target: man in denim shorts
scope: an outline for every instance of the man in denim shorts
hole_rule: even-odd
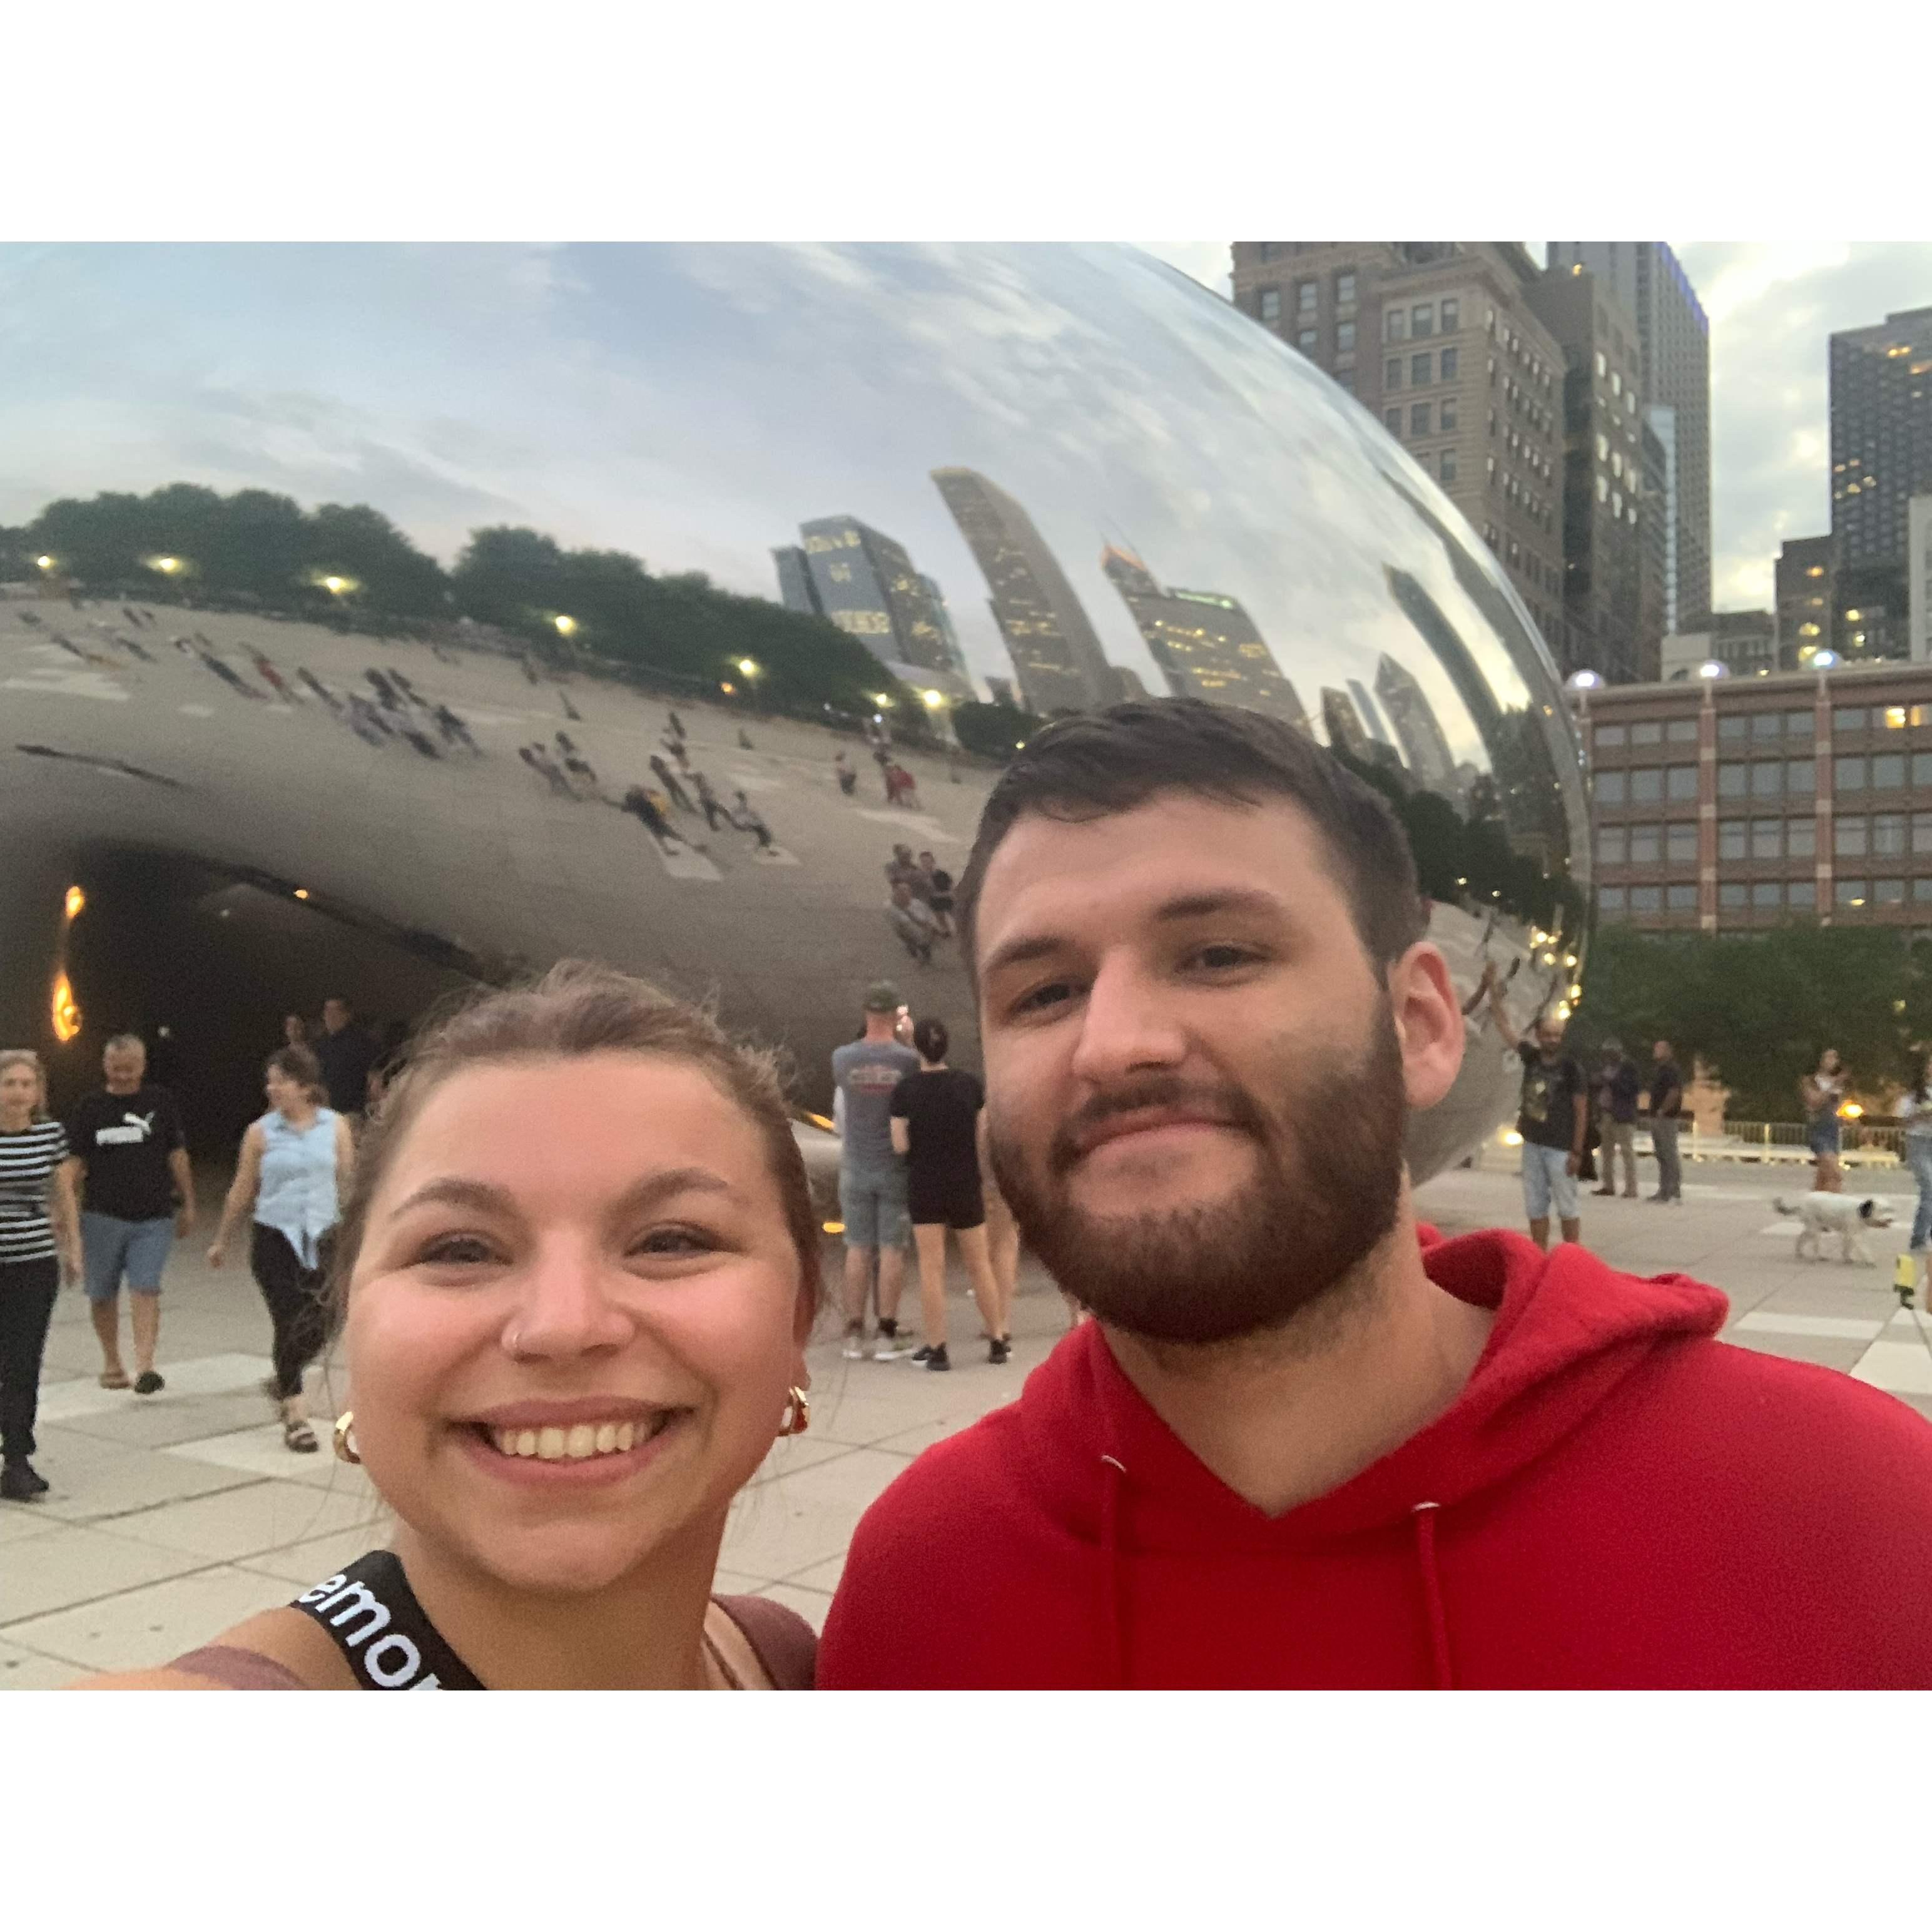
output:
[[[892,1146],[890,1103],[900,1079],[920,1070],[920,1055],[896,1037],[902,1004],[897,988],[883,980],[868,987],[864,1001],[865,1030],[860,1039],[837,1048],[831,1057],[842,1136],[839,1186],[845,1247],[844,1356],[850,1360],[866,1358],[865,1302],[877,1258],[878,1330],[875,1359],[892,1359],[912,1352],[898,1336],[896,1312],[903,1287],[909,1222],[905,1161]]]
[[[1508,1022],[1499,986],[1490,977],[1490,1002],[1499,1035],[1520,1058],[1524,1070],[1517,1130],[1522,1138],[1522,1172],[1529,1232],[1539,1246],[1547,1248],[1552,1202],[1560,1221],[1562,1240],[1573,1244],[1580,1239],[1580,1213],[1576,1180],[1584,1154],[1588,1109],[1588,1086],[1580,1062],[1563,1052],[1564,1027],[1548,1013],[1538,1017],[1533,1026],[1534,1042],[1525,1041]]]
[[[193,1182],[178,1105],[167,1089],[147,1082],[146,1046],[134,1035],[118,1035],[107,1042],[104,1052],[104,1088],[81,1100],[65,1125],[80,1201],[86,1286],[94,1327],[103,1351],[102,1387],[119,1389],[130,1386],[120,1354],[118,1292],[124,1277],[130,1293],[136,1370],[132,1386],[139,1395],[155,1394],[165,1385],[154,1365],[162,1275],[174,1238],[188,1234],[194,1222]]]

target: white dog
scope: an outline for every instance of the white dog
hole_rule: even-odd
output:
[[[1856,1202],[1847,1196],[1820,1192],[1800,1195],[1795,1202],[1777,1196],[1772,1204],[1780,1215],[1796,1216],[1802,1224],[1796,1240],[1796,1258],[1822,1260],[1821,1242],[1825,1235],[1834,1233],[1840,1239],[1841,1262],[1873,1265],[1873,1258],[1866,1252],[1860,1237],[1865,1229],[1890,1226],[1894,1217],[1888,1208],[1870,1198]]]

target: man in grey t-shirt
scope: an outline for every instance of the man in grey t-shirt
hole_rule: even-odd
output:
[[[875,1359],[891,1359],[911,1352],[897,1336],[896,1312],[902,1290],[908,1229],[905,1162],[892,1147],[890,1107],[894,1089],[905,1075],[920,1070],[920,1056],[894,1036],[902,1002],[896,987],[880,981],[868,988],[864,1000],[865,1032],[862,1039],[837,1048],[831,1057],[842,1134],[839,1193],[845,1244],[844,1356],[851,1360],[866,1357],[865,1307],[876,1252],[878,1271],[878,1334]]]

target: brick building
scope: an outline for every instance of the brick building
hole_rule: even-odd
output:
[[[1599,918],[1650,929],[1749,932],[1794,920],[1893,926],[1932,937],[1932,667],[1894,662],[1809,672],[1576,690],[1570,693],[1592,780],[1594,870]]]

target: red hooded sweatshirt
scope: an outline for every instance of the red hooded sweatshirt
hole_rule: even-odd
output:
[[[1425,1245],[1425,1268],[1438,1287],[1498,1313],[1489,1342],[1461,1396],[1436,1421],[1331,1493],[1271,1519],[1224,1486],[1172,1432],[1118,1367],[1098,1324],[1082,1323],[1028,1379],[1020,1400],[922,1454],[859,1524],[818,1653],[820,1688],[1832,1688],[1932,1686],[1932,1427],[1910,1407],[1844,1374],[1717,1342],[1725,1298],[1683,1276],[1625,1276],[1573,1245],[1545,1256],[1522,1236],[1493,1231]]]

